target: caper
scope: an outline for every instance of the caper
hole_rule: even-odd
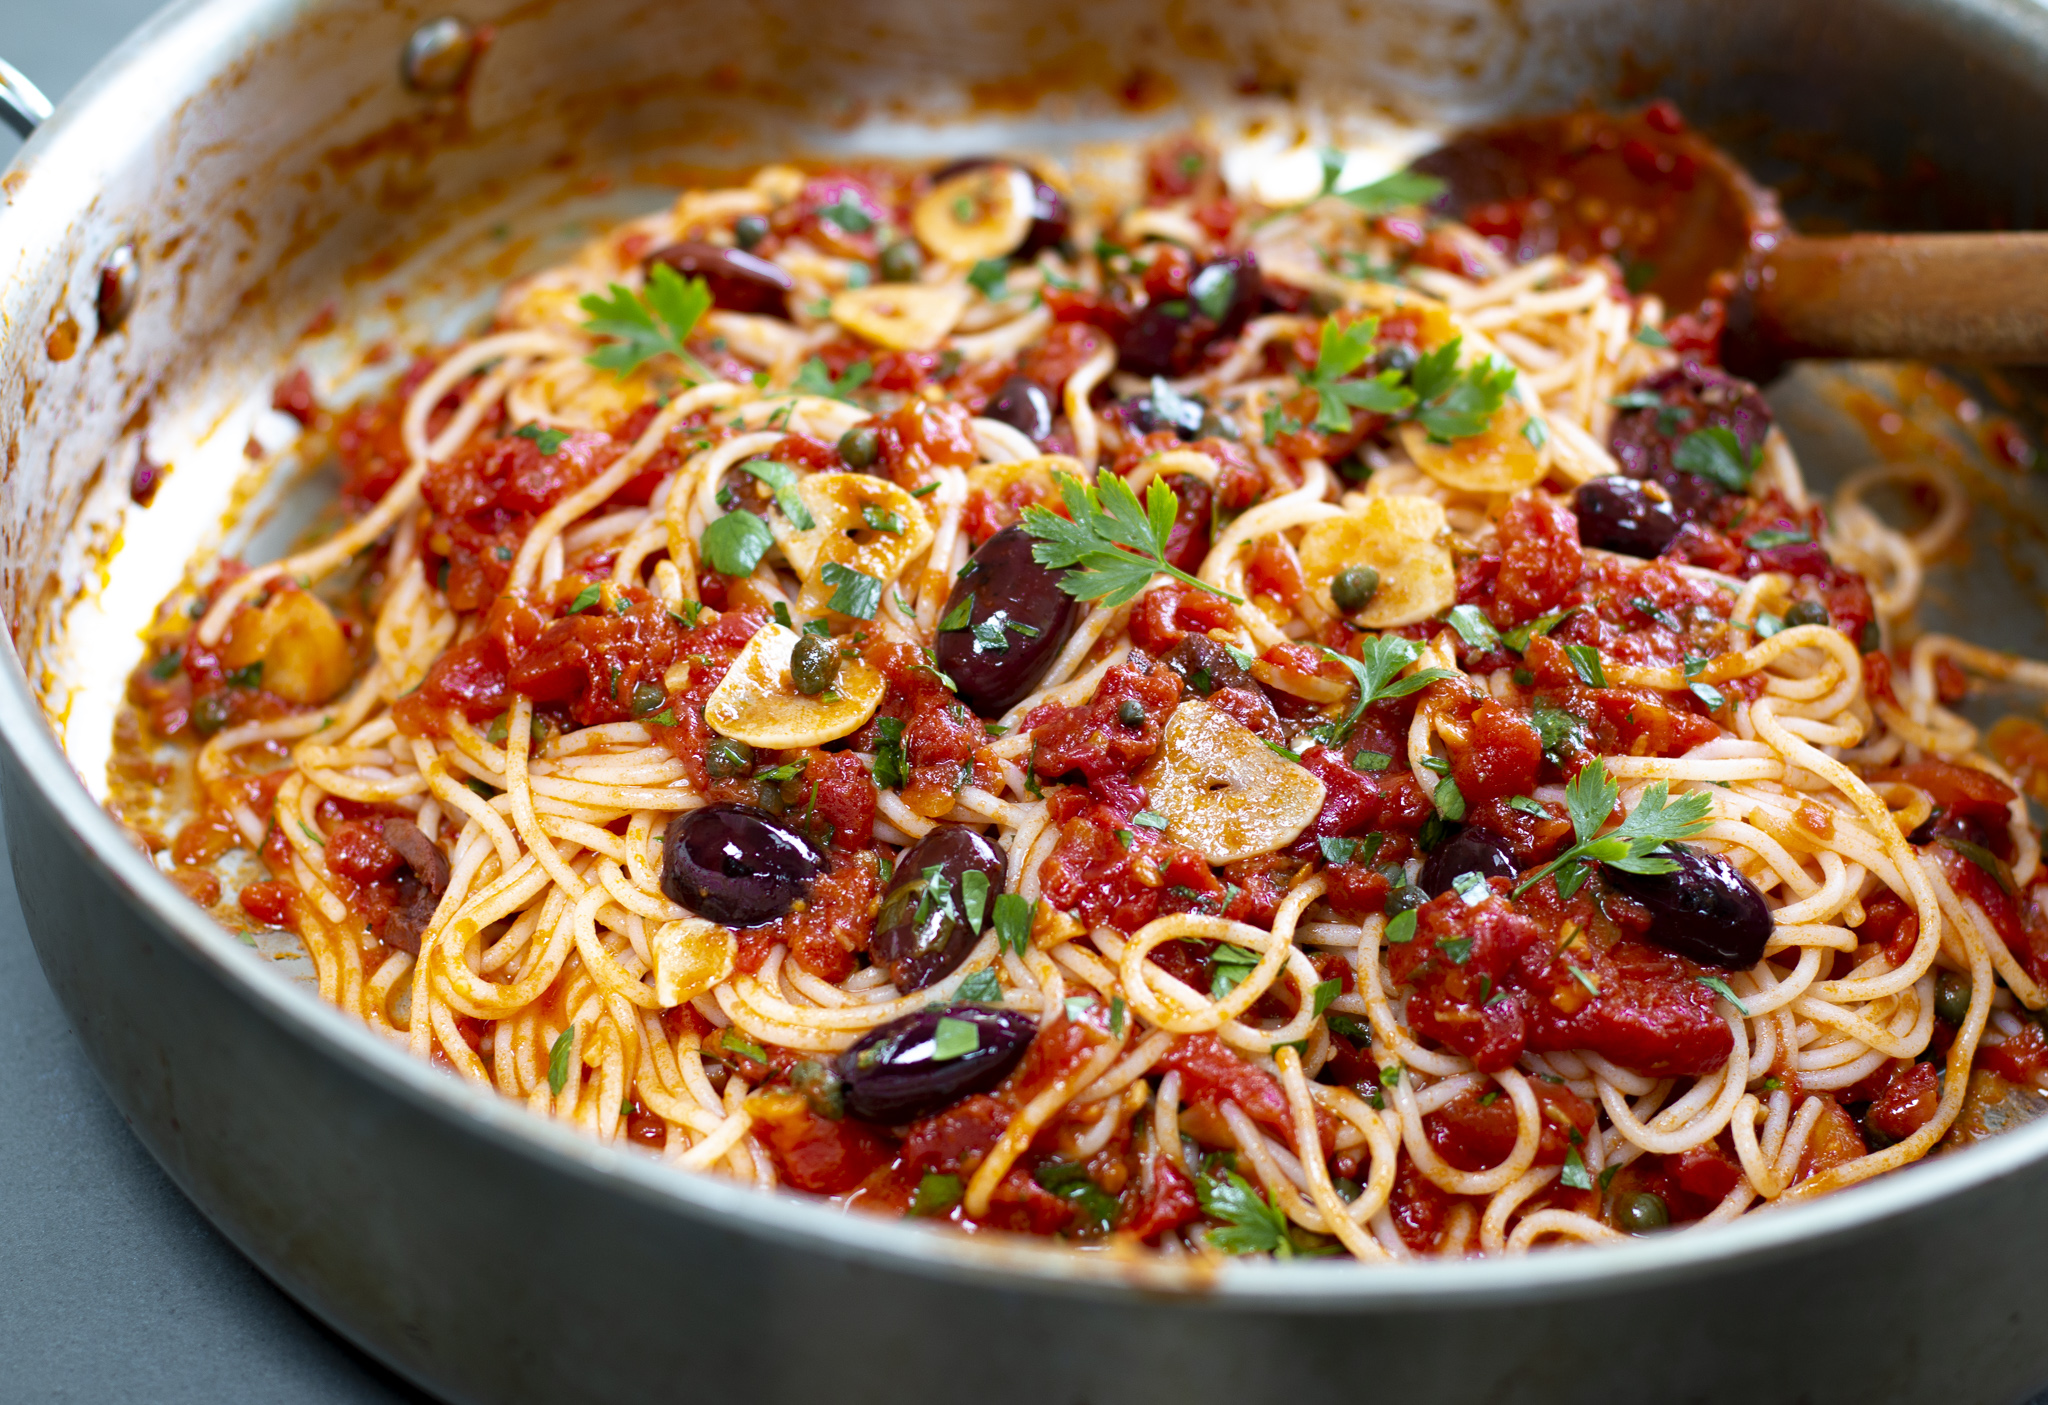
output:
[[[750,250],[759,245],[769,232],[769,223],[765,217],[757,214],[749,214],[740,216],[735,223],[733,232],[736,245],[742,250]]]
[[[1960,1027],[1967,1015],[1973,991],[1971,978],[1965,974],[1943,970],[1937,976],[1935,1009],[1938,1017],[1952,1025]]]
[[[884,282],[907,283],[916,281],[923,267],[923,252],[915,240],[904,237],[890,244],[880,254],[880,273]]]
[[[775,816],[780,816],[786,813],[789,807],[788,803],[783,796],[781,784],[777,782],[764,780],[757,783],[757,803],[760,808]]]
[[[880,446],[877,430],[870,425],[857,425],[841,436],[837,446],[840,457],[852,469],[863,470],[872,466],[879,456]]]
[[[1788,626],[1812,625],[1824,625],[1830,622],[1830,613],[1826,606],[1817,601],[1802,601],[1795,604],[1787,611],[1785,619]]]
[[[1141,704],[1136,699],[1125,699],[1120,704],[1118,710],[1118,719],[1121,724],[1128,727],[1136,727],[1142,725],[1145,719],[1144,711]]]
[[[1349,613],[1362,609],[1374,596],[1380,586],[1380,576],[1376,569],[1369,566],[1355,566],[1347,569],[1331,580],[1330,588],[1333,601],[1340,610]]]
[[[1867,654],[1877,652],[1882,648],[1882,633],[1875,619],[1865,622],[1860,633],[1858,646],[1860,651]]]
[[[637,718],[649,716],[662,710],[668,704],[668,695],[666,690],[659,682],[647,681],[639,684],[633,690],[630,705],[632,715]]]
[[[191,710],[191,723],[200,734],[209,736],[219,731],[231,721],[232,703],[225,693],[216,692],[203,695],[197,699]]]
[[[714,778],[729,778],[744,774],[751,769],[754,761],[754,750],[745,743],[722,737],[715,737],[706,746],[704,760],[707,773]]]
[[[1392,918],[1402,912],[1420,908],[1430,900],[1428,894],[1420,888],[1404,883],[1392,889],[1385,901],[1383,911],[1387,917]]]
[[[1623,1229],[1632,1234],[1643,1234],[1667,1227],[1670,1221],[1668,1209],[1663,1199],[1654,1193],[1639,1192],[1624,1197],[1617,1206],[1617,1214]]]
[[[830,690],[840,669],[840,655],[832,640],[805,632],[792,649],[790,668],[793,682],[798,691],[808,697]]]

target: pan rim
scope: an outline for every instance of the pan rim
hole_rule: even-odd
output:
[[[0,743],[20,774],[104,878],[163,936],[275,1027],[387,1095],[560,1175],[631,1197],[647,1208],[890,1269],[982,1287],[1122,1299],[1137,1295],[1232,1311],[1401,1312],[1505,1303],[1540,1293],[1592,1296],[1737,1270],[1878,1230],[1894,1219],[1934,1207],[2048,1159],[2048,1118],[1795,1208],[1795,1214],[1758,1213],[1699,1234],[1681,1232],[1623,1245],[1596,1245],[1503,1258],[1376,1265],[1230,1261],[1194,1272],[1157,1259],[1138,1262],[1007,1236],[982,1237],[850,1212],[791,1193],[763,1194],[705,1175],[682,1172],[631,1150],[600,1144],[412,1057],[303,989],[264,972],[249,952],[142,855],[73,769],[31,686],[12,638],[0,688]],[[24,176],[83,157],[82,172],[107,169],[159,129],[134,117],[167,114],[238,55],[319,6],[319,0],[182,0],[149,20],[95,68],[24,147],[9,175]],[[58,257],[54,238],[31,251],[38,230],[77,218],[79,209],[38,214],[37,182],[25,178],[0,214],[0,259],[14,262],[0,312],[33,289],[38,262]],[[214,65],[165,65],[166,49],[223,60]],[[119,107],[128,136],[110,145],[110,110]],[[1965,2],[1964,11],[2004,11],[1996,1]]]

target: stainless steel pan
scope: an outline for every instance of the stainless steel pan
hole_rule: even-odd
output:
[[[222,517],[276,370],[292,358],[343,360],[370,339],[462,321],[495,279],[563,250],[577,220],[654,201],[651,184],[691,161],[731,165],[791,149],[919,151],[1051,145],[1172,126],[1213,104],[1352,113],[1359,127],[1460,120],[1663,91],[1764,159],[1786,132],[1818,132],[1882,170],[1925,156],[1976,216],[2029,224],[2048,195],[2048,12],[2022,0],[1537,0],[999,3],[995,0],[764,0],[745,8],[686,0],[447,0],[496,33],[469,78],[430,44],[403,82],[400,55],[431,10],[408,0],[191,0],[140,31],[36,135],[0,186],[0,592],[14,651],[0,681],[4,796],[21,898],[45,968],[122,1112],[180,1185],[272,1278],[351,1338],[426,1387],[459,1400],[768,1399],[1086,1401],[1233,1399],[1985,1401],[2017,1399],[2048,1377],[2048,1121],[1812,1206],[1608,1250],[1388,1269],[1325,1264],[1232,1264],[1214,1272],[933,1232],[668,1172],[633,1152],[599,1147],[386,1048],[186,903],[96,804],[107,715],[139,648],[133,632],[196,546],[242,543]],[[1946,604],[1976,635],[2041,648],[2045,616],[2006,559],[1987,555],[1950,583]],[[1782,402],[1811,458],[1831,457],[1827,396],[1797,381]],[[128,468],[145,449],[172,476],[147,514],[126,502]],[[2006,483],[2005,527],[2026,521],[2029,485]],[[383,295],[426,291],[398,322]],[[336,330],[300,338],[329,304]]]

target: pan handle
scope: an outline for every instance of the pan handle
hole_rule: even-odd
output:
[[[52,104],[33,82],[6,61],[0,59],[0,118],[25,140],[52,114]]]

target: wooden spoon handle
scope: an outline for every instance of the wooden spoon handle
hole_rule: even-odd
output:
[[[1731,332],[1780,356],[1952,360],[1985,363],[2048,363],[2048,232],[1809,237],[1786,234],[1766,256],[1744,307],[1731,307]]]

